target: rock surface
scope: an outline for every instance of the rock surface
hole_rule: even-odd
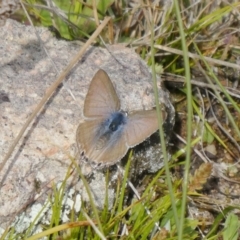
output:
[[[58,88],[53,96],[28,129],[20,143],[0,174],[0,227],[5,228],[14,220],[15,216],[34,201],[43,204],[52,188],[53,184],[64,180],[76,153],[75,137],[77,127],[82,118],[83,105],[90,81],[98,69],[102,68],[107,72],[114,84],[121,102],[123,110],[151,109],[155,104],[153,92],[151,75],[146,65],[133,50],[116,45],[110,48],[111,54],[107,49],[93,47],[89,49],[64,82],[64,86]],[[34,30],[31,26],[25,26],[11,20],[7,20],[5,25],[0,28],[0,155],[0,163],[7,152],[14,139],[49,87],[54,81],[57,75],[50,59],[46,55],[38,40]],[[81,45],[76,42],[69,42],[56,39],[46,28],[36,28],[51,58],[61,72],[80,49]],[[170,112],[169,119],[173,121],[174,110],[168,98],[168,94],[162,91],[160,86],[159,90],[160,100]],[[96,187],[94,196],[98,196],[104,202],[104,193],[105,181],[103,180],[102,187]],[[84,185],[79,181],[75,187],[82,196],[87,195],[81,192]],[[73,174],[68,179],[69,184],[77,176]],[[109,197],[114,200],[114,191],[109,191]],[[95,181],[99,182],[101,177],[95,177]],[[96,186],[93,180],[91,187]],[[163,165],[158,163],[158,169]],[[156,166],[152,167],[156,170]]]

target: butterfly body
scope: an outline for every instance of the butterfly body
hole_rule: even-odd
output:
[[[112,132],[113,133],[119,130],[121,130],[126,123],[127,121],[127,119],[124,113],[122,112],[116,112],[111,115],[111,116],[107,121],[107,126],[108,130]]]
[[[85,99],[83,112],[85,119],[85,121],[79,125],[76,136],[79,149],[83,152],[85,158],[91,162],[101,166],[112,165],[121,159],[127,152],[129,148],[135,146],[143,141],[158,129],[158,122],[156,110],[143,110],[137,111],[127,114],[120,109],[120,101],[110,79],[104,70],[100,69],[95,75],[91,81],[87,95]]]
[[[101,150],[107,142],[112,143],[108,146],[110,147],[110,146],[115,144],[115,141],[120,138],[123,133],[124,126],[126,123],[127,118],[123,112],[117,112],[113,113],[104,121],[100,125],[97,131],[95,138],[96,145],[95,149]]]

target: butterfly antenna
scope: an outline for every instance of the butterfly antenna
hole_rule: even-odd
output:
[[[127,179],[127,182],[130,188],[131,188],[138,200],[142,200],[141,199],[140,195],[137,190],[134,186],[131,181]],[[144,205],[145,204],[141,202],[147,214],[152,218],[154,217],[152,215],[148,208]],[[122,167],[118,164],[117,165],[119,171],[122,175],[122,176],[124,175]],[[162,230],[161,229],[158,223],[156,222],[155,221],[155,226],[158,231]]]

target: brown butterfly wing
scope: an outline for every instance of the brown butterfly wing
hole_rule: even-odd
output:
[[[84,106],[84,110],[83,112],[85,117],[90,118],[96,118],[105,116],[108,117],[110,116],[108,115],[116,111],[120,110],[120,102],[113,85],[109,77],[105,71],[101,69],[97,71],[90,84],[88,92],[86,96]]]
[[[126,136],[127,146],[131,147],[135,146],[142,142],[151,135],[158,130],[158,121],[157,114],[156,110],[143,110],[141,111],[137,111],[130,114],[129,114],[128,118],[127,125],[124,131]],[[163,119],[165,119],[165,114],[163,111]]]
[[[106,166],[107,165],[111,165],[117,162],[122,159],[127,152],[128,150],[128,148],[126,144],[125,136],[123,135],[121,135],[114,143],[110,142],[107,142],[107,143],[103,145],[103,148],[98,150],[92,151],[91,156],[94,160],[94,162],[101,163]]]
[[[114,138],[112,142],[112,138],[105,138],[98,134],[98,129],[104,119],[99,120],[92,120],[86,121],[80,124],[77,130],[76,139],[77,137],[77,143],[80,150],[83,151],[85,157],[91,162],[98,163],[104,165],[111,165],[115,163],[121,159],[126,153],[128,149],[125,138],[125,134],[120,134],[118,138]]]
[[[89,153],[91,150],[91,148],[94,148],[94,144],[96,140],[97,131],[97,127],[100,126],[102,119],[97,119],[99,120],[89,120],[79,124],[76,135],[76,139],[79,149],[85,153]]]

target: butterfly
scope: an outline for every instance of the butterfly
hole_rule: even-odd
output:
[[[142,142],[151,135],[158,130],[158,119],[156,110],[140,110],[127,113],[121,110],[121,106],[119,98],[109,77],[105,71],[101,69],[99,69],[93,78],[91,82],[85,99],[83,111],[84,118],[84,122],[80,123],[77,130],[76,137],[77,144],[79,149],[84,156],[85,159],[99,167],[109,166],[114,164],[123,158],[129,149],[137,145]],[[166,115],[163,111],[163,118],[165,119]]]

